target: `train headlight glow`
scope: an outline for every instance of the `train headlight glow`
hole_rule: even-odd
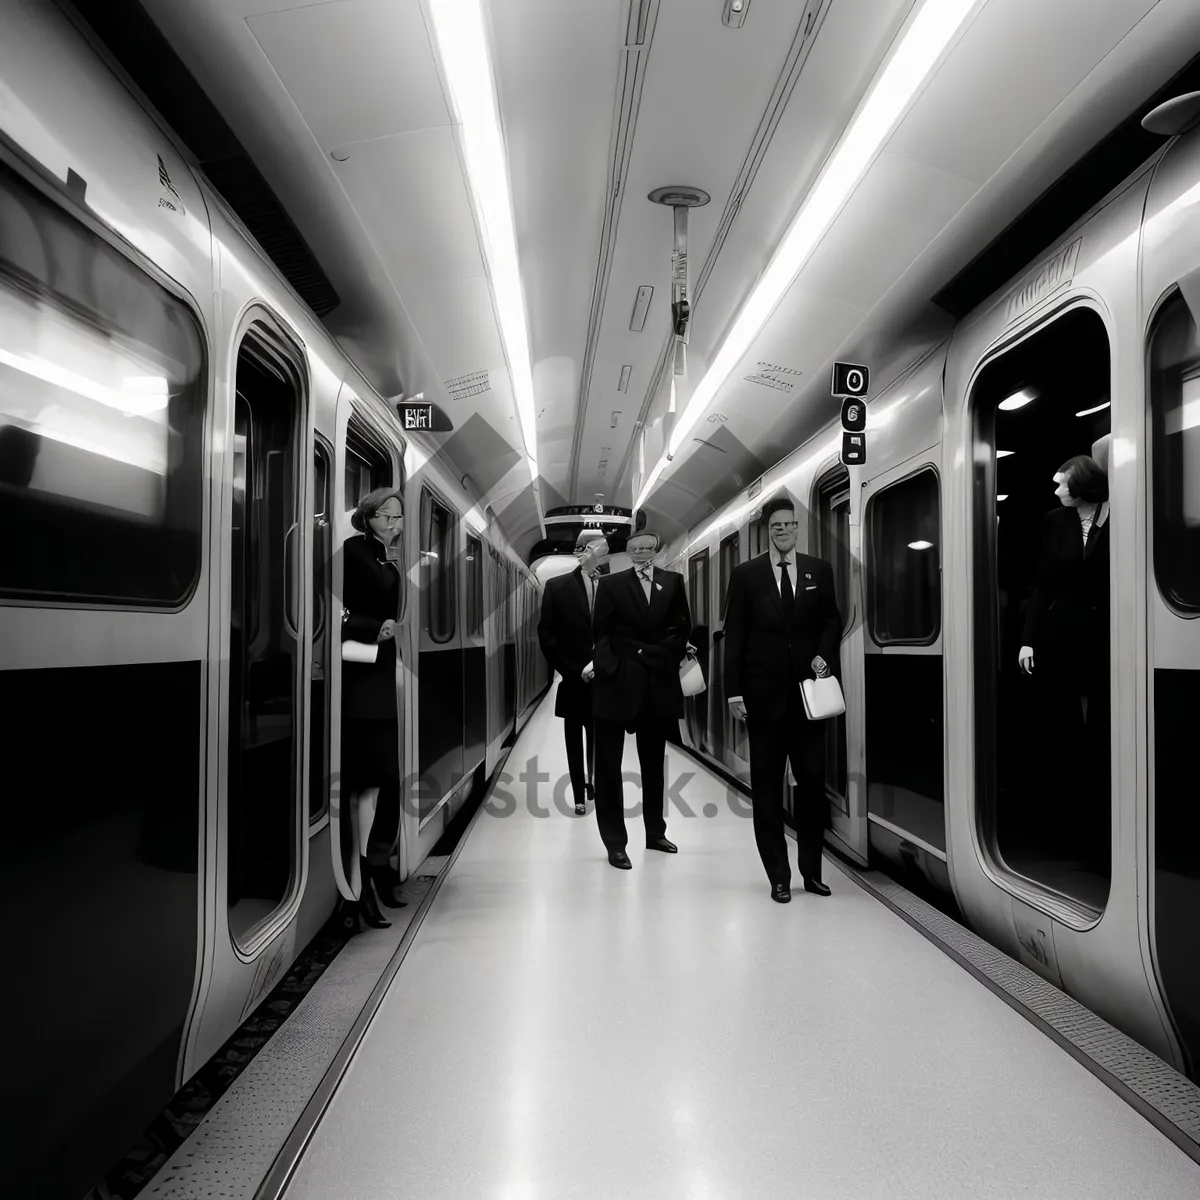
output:
[[[874,83],[812,190],[808,193],[787,232],[674,427],[668,445],[642,487],[634,507],[640,510],[671,457],[678,453],[690,431],[749,348],[810,255],[840,211],[947,46],[974,7],[977,0],[925,0],[896,51]]]
[[[513,390],[514,401],[544,538],[545,530],[539,489],[534,395],[526,314],[521,280],[507,165],[480,0],[429,0],[435,38],[452,109],[460,127],[460,144],[491,282]]]

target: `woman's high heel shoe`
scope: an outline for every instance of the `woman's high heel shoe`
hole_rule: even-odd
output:
[[[362,918],[367,925],[373,928],[389,928],[391,923],[383,918],[378,906],[367,863],[364,859],[362,863],[360,905]]]
[[[386,907],[396,909],[407,907],[407,902],[397,898],[397,890],[400,885],[398,873],[386,864],[369,864],[366,869],[368,870],[380,903]]]

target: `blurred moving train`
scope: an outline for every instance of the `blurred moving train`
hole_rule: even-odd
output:
[[[6,831],[0,863],[0,905],[11,959],[3,1018],[5,1184],[14,1196],[81,1196],[129,1147],[173,1094],[222,1045],[331,915],[337,899],[341,557],[352,509],[375,486],[403,486],[406,524],[397,698],[405,785],[398,867],[407,878],[427,855],[472,787],[490,775],[548,681],[535,636],[541,586],[430,442],[404,437],[396,411],[370,388],[213,191],[59,13],[47,6],[17,5],[0,19],[0,739]]]
[[[869,404],[868,463],[847,469],[839,464],[840,428],[827,428],[669,549],[664,561],[685,575],[710,689],[688,703],[687,734],[697,752],[744,782],[748,777],[746,727],[730,719],[723,685],[721,615],[730,573],[738,561],[767,550],[760,505],[782,489],[797,502],[801,548],[833,563],[845,629],[841,656],[848,713],[829,729],[827,778],[832,846],[858,863],[880,863],[952,895],[962,916],[977,931],[1190,1076],[1200,1081],[1200,804],[1195,737],[1200,685],[1200,128],[1176,137],[977,309]],[[1034,578],[1042,516],[1055,505],[1053,474],[1077,454],[1091,454],[1107,468],[1110,488],[1111,786],[1105,795],[1093,789],[1084,746],[1061,742],[1048,748],[1078,765],[1073,788],[1047,794],[1037,756],[1054,737],[1055,708],[1038,707],[1034,685],[1018,671],[1022,605]]]

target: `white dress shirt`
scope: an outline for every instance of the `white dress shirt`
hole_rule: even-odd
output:
[[[648,603],[650,602],[653,583],[654,571],[653,563],[642,568],[634,567],[635,574],[637,575],[643,592]],[[646,574],[643,578],[643,570]]]

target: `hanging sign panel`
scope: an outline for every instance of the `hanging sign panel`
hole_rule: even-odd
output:
[[[844,399],[841,408],[841,422],[843,431],[860,433],[866,429],[866,403],[860,399],[849,397]]]
[[[866,463],[866,440],[865,433],[843,432],[842,445],[840,458],[843,465],[850,466],[860,466]]]
[[[854,397],[865,397],[869,391],[870,369],[864,365],[839,362],[834,363],[831,387],[831,394],[835,396]]]

